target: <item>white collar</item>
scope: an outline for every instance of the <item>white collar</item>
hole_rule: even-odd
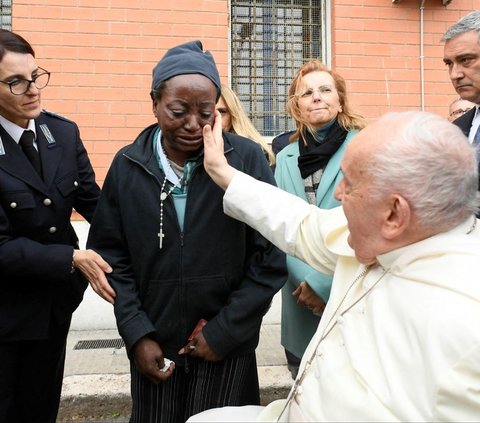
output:
[[[156,141],[157,145],[157,153],[160,159],[163,171],[164,171],[166,178],[170,183],[177,187],[181,187],[181,183],[179,178],[174,171],[171,166],[164,151],[163,147],[161,143],[161,130],[159,129]]]
[[[8,120],[0,114],[0,123],[6,131],[18,145],[21,136],[26,129],[31,130],[35,133],[35,140],[36,138],[35,120],[31,119],[29,121],[28,128],[23,128]]]

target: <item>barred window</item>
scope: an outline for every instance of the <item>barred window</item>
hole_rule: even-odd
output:
[[[0,3],[0,19],[1,17],[0,27],[3,29],[11,30],[11,17],[12,15],[11,11],[12,1],[10,0],[1,0]]]
[[[296,127],[287,115],[285,108],[288,97],[288,89],[298,68],[306,61],[313,59],[326,61],[325,44],[326,33],[325,26],[325,0],[231,0],[231,72],[232,88],[238,95],[256,128],[265,136],[271,136]]]

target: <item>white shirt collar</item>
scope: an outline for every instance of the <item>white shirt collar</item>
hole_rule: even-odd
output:
[[[157,153],[159,157],[161,162],[162,168],[166,176],[166,179],[175,186],[180,187],[181,183],[179,178],[174,171],[171,166],[163,149],[161,142],[161,130],[159,130],[158,135],[156,140],[157,146],[156,144]]]
[[[20,138],[25,130],[26,129],[19,126],[8,120],[1,115],[0,116],[0,123],[6,131],[18,145]],[[35,123],[33,119],[29,119],[28,129],[31,130],[35,133],[35,140],[36,138]]]

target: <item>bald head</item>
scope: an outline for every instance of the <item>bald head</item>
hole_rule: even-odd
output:
[[[459,128],[437,115],[421,112],[387,113],[363,130],[353,140],[346,153],[355,155],[355,159],[371,180],[372,195],[383,196],[394,192],[405,198],[417,218],[425,228],[438,228],[441,232],[457,225],[477,210],[478,168],[475,156],[475,151]]]

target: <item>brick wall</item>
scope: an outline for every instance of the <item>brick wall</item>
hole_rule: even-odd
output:
[[[149,97],[151,70],[169,47],[194,39],[202,39],[205,48],[213,52],[223,80],[227,81],[228,69],[229,17],[227,0],[88,0],[16,0],[13,4],[13,29],[26,37],[35,47],[38,64],[52,72],[51,85],[43,91],[44,107],[73,119],[79,124],[83,138],[101,184],[115,152],[124,145],[132,141],[141,129],[154,121]],[[402,0],[395,4],[388,0],[332,0],[332,64],[347,80],[351,100],[356,109],[370,120],[389,110],[419,110],[421,106],[420,0]],[[424,109],[446,117],[448,104],[456,97],[443,64],[443,43],[439,40],[447,27],[469,11],[480,8],[480,0],[454,0],[445,8],[440,0],[424,0]]]
[[[223,0],[111,0],[107,2],[100,0],[19,0],[12,3],[12,30],[24,36],[34,47],[38,64],[52,72],[50,84],[42,93],[43,107],[75,120],[80,126],[81,134],[95,169],[98,181],[102,182],[115,152],[124,145],[131,142],[144,127],[155,122],[149,95],[152,69],[168,48],[193,39],[201,39],[205,48],[213,52],[222,78],[226,81],[228,73],[228,3]]]
[[[370,119],[390,110],[420,110],[422,105],[421,94],[421,25],[420,0],[402,0],[394,4],[389,0],[335,0],[332,9],[333,42],[332,59],[333,67],[347,80],[352,102],[356,109]],[[449,26],[461,17],[471,11],[480,8],[480,0],[453,0],[449,6],[444,7],[441,0],[425,0],[423,18],[424,94],[424,110],[446,117],[449,103],[456,97],[443,61],[443,44],[440,40],[443,34]]]

